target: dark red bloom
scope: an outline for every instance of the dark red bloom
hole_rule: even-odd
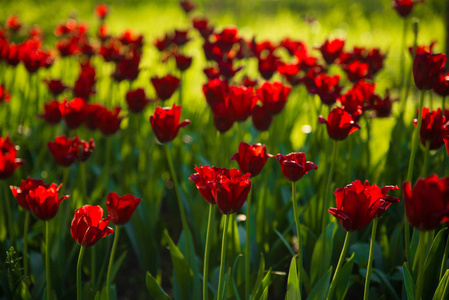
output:
[[[104,4],[105,3],[99,3],[95,8],[95,14],[99,19],[104,20],[109,13],[109,9],[108,5]]]
[[[147,105],[147,104],[151,102],[151,99],[147,98],[145,94],[145,90],[141,88],[134,90],[129,90],[126,94],[126,101],[128,105],[129,110],[135,113],[140,113]]]
[[[174,55],[175,59],[177,68],[181,71],[184,71],[188,69],[191,65],[192,61],[192,57],[186,56],[182,54],[177,53]]]
[[[207,18],[203,17],[196,17],[192,19],[192,23],[193,27],[199,31],[201,35],[204,39],[208,39],[210,35],[214,32],[214,28],[213,26],[209,24],[209,20]]]
[[[19,31],[21,29],[22,25],[22,24],[18,16],[16,15],[9,15],[5,23],[6,28],[7,28],[15,32]]]
[[[123,118],[119,116],[121,109],[120,107],[116,107],[111,111],[104,107],[97,110],[95,114],[95,127],[100,130],[101,133],[105,135],[111,135],[115,133],[120,129],[120,125]]]
[[[195,166],[196,173],[192,174],[189,178],[189,180],[193,181],[202,196],[207,203],[211,204],[215,204],[215,200],[212,191],[213,183],[216,181],[218,173],[222,169],[214,167],[204,166]]]
[[[132,215],[142,199],[136,197],[130,194],[122,196],[119,196],[116,192],[112,192],[108,194],[106,203],[109,216],[111,217],[111,222],[117,225],[123,225],[129,222]]]
[[[77,136],[72,139],[64,137],[66,135],[61,135],[63,136],[56,137],[54,142],[48,142],[47,145],[57,164],[65,167],[69,166],[78,160],[85,161],[90,155],[93,151],[95,147],[95,144],[92,138],[89,142],[81,140]]]
[[[30,190],[26,199],[29,208],[32,213],[38,218],[42,220],[48,220],[53,218],[56,214],[58,210],[60,203],[71,196],[65,195],[59,198],[58,194],[59,190],[62,185],[61,183],[59,186],[53,183],[47,187],[44,185],[40,185],[34,189]]]
[[[331,106],[335,103],[337,98],[341,95],[342,86],[338,85],[340,79],[340,75],[331,76],[326,74],[322,74],[315,77],[315,85],[310,88],[310,92],[314,94],[318,94],[323,104]]]
[[[437,82],[440,74],[443,69],[444,65],[446,61],[446,55],[441,53],[437,54],[423,53],[416,55],[413,64],[413,75],[416,87],[420,90],[427,90],[432,89]]]
[[[188,30],[175,30],[174,35],[171,41],[171,42],[179,47],[180,47],[188,43],[190,40],[188,36]]]
[[[17,157],[17,151],[14,144],[10,141],[9,137],[4,138],[0,136],[0,179],[3,179],[11,177],[16,169],[23,164],[23,160],[18,158]]]
[[[238,28],[234,26],[228,26],[223,29],[220,33],[214,35],[214,37],[216,41],[216,45],[220,48],[222,52],[228,52],[233,46],[235,44],[239,42],[238,32]]]
[[[133,81],[137,78],[140,72],[139,66],[141,58],[140,54],[135,51],[131,51],[123,58],[116,62],[116,67],[114,73],[111,75],[114,80],[118,82],[125,80]]]
[[[351,116],[351,114],[346,111],[342,108],[336,106],[329,114],[327,120],[320,116],[319,117],[319,122],[326,124],[329,137],[335,140],[344,140],[350,134],[361,128],[360,127],[359,124],[355,122]]]
[[[256,105],[252,113],[252,122],[254,127],[260,132],[268,130],[273,118],[273,115],[264,108],[266,107],[262,106]]]
[[[273,115],[275,115],[281,112],[285,105],[292,88],[285,86],[280,82],[274,82],[272,83],[268,82],[264,82],[257,90],[257,94],[259,98],[262,102],[265,109]]]
[[[269,80],[274,74],[277,70],[278,67],[280,63],[280,58],[271,53],[264,57],[259,57],[258,60],[258,68],[259,72],[261,75],[265,80]]]
[[[440,73],[437,81],[433,88],[434,92],[443,97],[448,96],[449,96],[449,73],[443,74],[445,73]],[[1,100],[1,96],[0,98]]]
[[[188,125],[191,123],[190,120],[185,120],[180,123],[181,110],[181,106],[177,106],[173,104],[173,108],[165,107],[157,107],[154,114],[150,117],[150,121],[153,131],[157,138],[160,143],[167,143],[173,140],[177,136],[179,129]]]
[[[86,101],[82,98],[75,98],[69,102],[65,100],[59,104],[59,108],[61,115],[69,129],[75,129],[81,125],[84,121],[85,113]]]
[[[398,186],[386,186],[381,188],[376,185],[370,185],[367,179],[364,184],[359,179],[342,188],[338,188],[334,193],[336,197],[336,204],[337,208],[329,208],[328,212],[338,219],[342,227],[347,231],[359,231],[363,229],[376,217],[381,217],[391,203],[396,203],[400,201],[399,198],[387,195],[390,190],[398,190]]]
[[[216,180],[212,187],[212,193],[218,208],[223,214],[229,214],[236,213],[243,205],[248,195],[251,188],[251,181],[249,180],[250,174],[241,175],[241,171],[234,169],[222,169],[218,175]]]
[[[280,41],[280,43],[279,46],[285,48],[292,57],[296,51],[303,51],[307,52],[307,46],[304,42],[300,41],[296,41],[287,37]]]
[[[352,89],[345,93],[345,94],[338,98],[338,101],[344,106],[344,110],[350,113],[354,121],[356,122],[359,120],[365,109],[365,99],[360,91],[356,89]]]
[[[253,79],[252,80],[249,76],[245,75],[241,80],[241,85],[248,87],[254,87],[258,85],[258,81],[257,78]]]
[[[193,1],[187,0],[183,0],[179,2],[180,5],[185,12],[188,13],[194,9],[195,9],[195,3]]]
[[[203,69],[203,72],[209,80],[218,79],[219,79],[220,75],[221,75],[220,70],[217,66],[213,66],[211,67],[207,67]]]
[[[85,114],[84,119],[84,123],[87,128],[91,130],[95,130],[97,129],[96,122],[97,117],[97,113],[102,110],[105,109],[102,105],[94,103],[90,103],[86,105],[84,110]]]
[[[328,39],[321,45],[319,49],[321,52],[323,57],[327,64],[332,64],[340,55],[345,44],[345,40],[338,38],[330,41]]]
[[[40,179],[33,179],[27,178],[27,180],[23,180],[22,178],[21,182],[20,187],[10,186],[10,188],[19,205],[20,206],[24,209],[26,210],[30,210],[30,209],[27,202],[27,198],[29,194],[29,191],[33,190],[42,185],[46,187],[47,189],[50,185],[45,185],[43,181]]]
[[[77,243],[84,247],[88,247],[92,246],[96,243],[102,238],[113,233],[113,229],[108,226],[110,219],[109,217],[105,219],[101,219],[103,215],[103,209],[98,205],[94,206],[88,205],[84,205],[84,206],[76,210],[73,219],[72,219],[70,231],[73,238]]]
[[[212,105],[214,106],[211,106],[213,113],[214,124],[216,128],[220,133],[224,133],[230,129],[233,125],[235,121],[234,117],[229,106],[229,101],[224,101],[226,102],[222,102]]]
[[[277,70],[280,74],[284,76],[287,81],[290,85],[294,86],[298,85],[301,81],[299,74],[300,69],[297,63],[289,64],[283,63],[279,63]]]
[[[412,190],[410,182],[405,182],[403,186],[405,210],[409,223],[418,230],[427,231],[437,228],[439,224],[446,221],[449,216],[449,177],[439,178],[435,174],[426,178],[417,180]]]
[[[271,154],[267,153],[266,146],[261,144],[250,145],[246,143],[242,142],[239,145],[238,152],[234,154],[231,158],[231,160],[236,160],[239,165],[240,169],[243,173],[250,173],[251,177],[255,177],[260,173],[266,162],[268,158],[273,157]]]
[[[391,115],[392,107],[393,102],[397,100],[396,99],[392,100],[391,98],[390,100],[390,95],[388,90],[386,90],[386,93],[385,98],[382,99],[379,95],[374,94],[369,98],[370,100],[370,107],[375,111],[376,115],[376,117],[383,118],[388,117]]]
[[[292,153],[285,155],[285,156],[281,154],[277,154],[276,157],[279,162],[281,166],[282,172],[285,178],[290,181],[295,182],[302,178],[306,174],[311,170],[319,168],[317,166],[314,162],[306,161],[306,157],[305,153],[298,152],[296,153]]]
[[[224,78],[229,80],[239,71],[243,68],[242,66],[235,68],[234,67],[233,62],[234,61],[230,60],[226,62],[218,62],[219,74],[224,77]]]
[[[0,103],[4,102],[6,103],[10,101],[11,96],[4,85],[2,84],[0,84]]]
[[[410,15],[412,11],[413,6],[418,3],[418,1],[410,0],[394,0],[392,4],[393,9],[395,9],[400,16],[404,18]]]
[[[96,73],[95,68],[91,65],[89,61],[81,64],[81,72],[73,88],[73,94],[77,97],[87,99],[96,92],[93,90],[96,80]]]
[[[430,141],[430,149],[437,149],[441,147],[444,143],[443,138],[449,134],[449,124],[447,119],[442,113],[441,109],[435,110],[430,112],[429,108],[423,107],[422,122],[420,132],[420,138],[423,145],[426,145],[426,141]],[[416,128],[418,120],[414,119],[413,121]]]
[[[209,106],[213,106],[216,104],[225,102],[225,98],[226,98],[229,92],[228,81],[224,80],[221,80],[217,78],[218,79],[213,79],[208,81],[207,83],[203,85],[203,92],[205,96],[207,102]]]
[[[369,76],[369,64],[357,60],[345,65],[343,65],[343,69],[346,73],[347,75],[349,80],[354,83],[365,78]]]
[[[256,105],[258,99],[255,95],[252,87],[248,88],[244,87],[231,86],[229,92],[229,107],[234,117],[235,121],[241,122],[244,121],[251,115],[252,111]]]
[[[160,78],[156,76],[150,79],[156,91],[158,98],[163,101],[167,100],[171,97],[178,87],[180,82],[180,79],[170,74]]]
[[[417,54],[422,54],[426,52],[429,53],[433,54],[433,49],[435,46],[437,42],[437,41],[433,40],[429,45],[430,46],[424,45],[417,45],[416,50],[415,56]],[[409,52],[413,59],[414,56],[413,55],[414,46],[411,46],[407,49],[409,49]]]
[[[47,85],[49,89],[49,90],[54,97],[56,97],[65,91],[68,87],[61,82],[61,80],[57,80],[53,79],[51,80],[44,80],[44,81]]]

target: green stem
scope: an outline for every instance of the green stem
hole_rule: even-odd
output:
[[[301,282],[302,276],[301,278],[302,260],[302,245],[301,241],[300,224],[297,206],[296,203],[296,193],[295,182],[292,182],[292,203],[297,234],[298,242],[298,254],[297,265],[299,288],[299,299],[301,299],[301,286],[302,286]]]
[[[251,208],[250,210],[252,194],[252,188],[249,195],[247,199],[246,216],[246,240],[245,251],[246,255],[245,264],[245,292],[246,298],[244,299],[250,299],[250,226],[251,228],[250,224]]]
[[[228,236],[227,231],[229,223],[229,215],[225,214],[224,216],[225,220],[224,223],[223,234],[221,252],[220,268],[219,275],[219,283],[217,293],[217,300],[221,300],[222,298],[222,293],[223,279],[225,263],[227,243],[227,238]]]
[[[330,165],[330,169],[328,175],[325,191],[325,198],[323,210],[322,219],[322,231],[324,234],[327,223],[327,219],[329,202],[329,194],[333,173],[334,168],[337,155],[337,140],[333,140],[332,156]],[[325,247],[322,248],[325,249]]]
[[[207,228],[206,239],[204,258],[203,275],[203,300],[207,300],[208,298],[208,289],[207,289],[209,269],[209,257],[211,242],[212,234],[213,230],[212,230],[214,222],[215,214],[215,207],[212,203],[209,206],[209,212]]]
[[[24,229],[23,242],[23,252],[24,272],[24,277],[26,278],[28,275],[28,246],[27,239],[29,223],[30,216],[30,212],[27,210],[25,213]]]
[[[51,286],[50,267],[50,228],[49,224],[49,220],[45,222],[46,224],[46,251],[45,255],[46,273],[47,293],[47,300],[51,300]]]
[[[342,251],[336,268],[335,271],[328,294],[326,299],[328,300],[331,299],[333,294],[336,287],[336,281],[339,272],[343,264],[344,258],[345,260],[346,253],[349,247],[349,242],[351,234],[351,232],[347,231]]]
[[[82,262],[85,250],[85,247],[81,246],[78,260],[77,267],[77,273],[76,277],[77,285],[77,300],[81,300],[82,298],[82,284],[81,280]]]
[[[165,143],[164,146],[168,163],[170,171],[171,176],[174,184],[174,187],[177,199],[180,212],[181,220],[185,236],[186,251],[187,259],[187,260],[190,266],[190,259],[189,236],[189,231],[184,208],[182,202],[179,190],[179,187],[171,155],[168,143]]]
[[[371,133],[371,125],[370,121],[368,117],[365,118],[366,124],[367,136],[366,145],[367,161],[367,165],[366,174],[368,175],[371,173],[369,173],[371,161],[370,141]],[[370,177],[368,176],[367,176],[368,178]]]
[[[106,291],[106,295],[107,295],[106,299],[109,300],[110,298],[110,293],[111,277],[110,279],[112,267],[117,246],[119,238],[120,226],[116,226],[114,240],[110,256],[109,264],[107,272]]]
[[[372,227],[372,231],[370,243],[370,247],[369,254],[367,270],[365,283],[364,296],[364,300],[368,300],[369,296],[369,292],[370,278],[372,270],[372,264],[374,252],[374,248],[376,236],[377,227],[378,223],[378,218],[374,218]]]
[[[85,175],[86,170],[85,166],[85,162],[81,162],[80,165],[80,174],[81,186],[84,199],[84,201],[88,201],[87,189],[86,184],[86,173]]]
[[[2,185],[3,185],[4,195],[4,201],[6,204],[6,212],[8,216],[8,225],[9,231],[8,229],[10,240],[10,245],[14,245],[15,241],[14,229],[13,216],[11,209],[9,196],[7,185],[5,181]]]
[[[418,247],[419,263],[417,273],[417,278],[416,287],[415,298],[416,300],[420,300],[423,288],[424,272],[425,272],[424,267],[424,263],[426,255],[426,251],[425,251],[428,232],[426,231],[419,231],[419,240]]]
[[[405,73],[404,75],[405,69],[405,54],[407,50],[406,45],[407,22],[407,20],[409,19],[405,18],[404,19],[403,24],[402,43],[401,47],[400,66],[400,74],[401,82],[400,91],[401,93],[404,87],[404,83]]]
[[[441,268],[440,266],[439,281],[440,281],[444,273],[445,267],[446,265],[447,255],[449,251],[449,238],[446,238],[446,244],[444,250],[444,252],[442,257]]]
[[[426,146],[425,150],[424,157],[423,167],[421,171],[421,177],[425,177],[426,176],[429,162],[430,146],[430,140],[426,140]]]
[[[410,154],[409,166],[407,176],[407,181],[412,184],[413,176],[413,171],[415,159],[419,141],[419,133],[421,128],[422,120],[422,110],[424,99],[425,92],[426,91],[422,90],[420,96],[419,104],[418,109],[418,119],[416,129],[415,127],[412,143],[411,156]],[[405,212],[404,214],[403,222],[404,224],[404,231],[405,247],[406,261],[410,269],[410,258],[411,260],[410,251],[410,232],[409,225]]]

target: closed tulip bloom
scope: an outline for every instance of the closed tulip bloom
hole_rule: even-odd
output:
[[[343,108],[337,107],[332,110],[329,114],[327,120],[320,116],[319,117],[319,122],[326,124],[328,134],[331,139],[338,140],[342,140],[346,139],[348,135],[354,132],[360,128],[359,124],[355,122],[352,118],[351,114],[344,110]]]
[[[220,133],[224,133],[230,129],[231,129],[235,121],[233,114],[231,113],[229,105],[227,101],[216,104],[215,104],[211,107],[213,112],[213,116],[214,124],[216,128]]]
[[[429,231],[438,227],[440,223],[445,222],[449,216],[449,177],[439,178],[435,174],[426,178],[417,180],[412,190],[410,182],[405,182],[403,186],[405,209],[408,221],[415,228],[422,231]]]
[[[85,116],[86,101],[82,98],[75,98],[70,101],[65,100],[59,104],[59,108],[61,115],[69,129],[75,129],[79,127],[83,123]]]
[[[48,142],[47,145],[57,164],[65,167],[69,166],[78,160],[83,161],[87,160],[95,148],[95,144],[92,138],[89,142],[81,140],[77,136],[72,139],[63,135],[55,138],[54,142]]]
[[[186,0],[182,0],[184,1],[180,1],[179,3],[183,10],[187,13],[188,13],[194,9],[195,9],[195,3],[192,1]]]
[[[386,186],[381,188],[376,185],[370,185],[367,179],[364,184],[359,180],[357,180],[343,188],[338,188],[334,193],[336,197],[336,204],[337,208],[329,208],[328,212],[338,219],[342,227],[347,231],[358,231],[363,229],[376,217],[381,217],[391,203],[399,202],[399,198],[387,195],[390,190],[397,190],[398,186]]]
[[[305,153],[298,152],[296,153],[291,153],[286,155],[278,154],[277,153],[276,158],[279,162],[281,166],[282,172],[285,178],[291,182],[295,182],[302,178],[306,174],[311,170],[318,169],[317,165],[314,162],[306,161],[306,157]]]
[[[97,17],[102,20],[104,20],[109,13],[109,9],[108,5],[103,3],[99,3],[95,8],[95,12],[94,10],[96,17]]]
[[[342,66],[343,70],[345,71],[347,76],[350,81],[354,83],[363,79],[369,76],[369,64],[361,61],[356,60],[354,61]]]
[[[215,104],[222,103],[224,102],[226,97],[229,91],[228,82],[229,81],[217,79],[216,77],[216,79],[209,80],[208,83],[204,84],[202,89],[207,102],[210,107],[214,106]]]
[[[345,42],[345,40],[336,38],[338,39],[330,40],[331,41],[327,40],[323,43],[319,49],[321,52],[323,57],[327,64],[332,64],[340,55],[343,49]]]
[[[138,113],[142,112],[145,107],[151,102],[151,99],[147,98],[145,92],[145,90],[141,88],[134,90],[129,90],[126,94],[126,101],[128,105],[128,107],[131,112]]]
[[[434,92],[443,97],[448,96],[449,94],[449,73],[443,74],[445,73],[440,73],[437,81],[433,88]]]
[[[249,180],[250,174],[241,175],[241,171],[234,169],[224,169],[217,175],[217,179],[213,185],[212,192],[219,211],[225,214],[230,214],[238,212],[246,200],[251,188],[251,181]]]
[[[341,94],[342,87],[339,85],[340,77],[339,75],[332,76],[325,74],[321,74],[315,77],[315,85],[310,88],[310,92],[314,94],[318,94],[323,104],[331,106],[336,102],[336,100]]]
[[[246,143],[242,142],[239,145],[238,152],[234,154],[231,158],[231,160],[236,160],[239,165],[240,169],[243,173],[250,173],[252,177],[256,176],[260,173],[266,162],[269,158],[274,156],[268,153],[267,154],[266,146],[261,144],[250,145]]]
[[[22,208],[26,210],[30,210],[30,209],[27,202],[27,198],[29,194],[30,191],[33,190],[42,185],[43,186],[48,187],[48,185],[45,185],[43,181],[40,179],[32,179],[28,178],[27,180],[22,180],[20,186],[21,187],[10,186],[13,195],[16,199],[18,203]]]
[[[207,203],[211,204],[215,204],[215,200],[212,193],[212,189],[213,185],[217,178],[217,176],[222,169],[221,168],[206,166],[201,166],[195,166],[196,173],[192,174],[189,178],[189,180],[193,181],[202,196]]]
[[[273,117],[270,112],[269,112],[262,106],[256,105],[253,111],[252,116],[252,122],[254,127],[260,132],[268,130],[272,122]]]
[[[44,83],[46,83],[48,87],[49,90],[54,97],[56,97],[65,91],[65,90],[69,88],[61,82],[61,80],[52,79],[50,80],[44,80]]]
[[[98,205],[94,206],[88,205],[84,205],[84,206],[76,210],[73,219],[72,219],[70,231],[73,238],[77,243],[84,247],[88,247],[92,246],[96,243],[102,238],[113,233],[113,229],[108,226],[110,219],[109,217],[102,220],[103,214],[103,209]]]
[[[257,90],[257,94],[259,98],[262,102],[264,107],[268,111],[273,115],[280,113],[285,106],[290,92],[292,88],[285,86],[280,82],[274,82],[272,83],[268,82],[264,82]]]
[[[239,87],[235,86],[231,86],[229,92],[229,107],[234,117],[235,121],[241,122],[244,121],[251,115],[252,111],[256,105],[258,99],[254,94],[253,87],[247,88],[243,86]]]
[[[427,90],[432,89],[439,79],[439,75],[443,69],[444,65],[446,61],[446,55],[441,53],[437,54],[432,54],[425,52],[415,56],[413,64],[413,74],[414,80],[416,87],[420,90]]]
[[[16,169],[23,164],[23,160],[18,158],[17,157],[17,151],[14,144],[10,141],[9,137],[4,138],[0,136],[0,179],[3,179],[11,177]]]
[[[62,201],[70,197],[69,195],[64,195],[60,199],[58,194],[59,190],[62,185],[61,183],[59,186],[53,183],[50,186],[40,185],[36,188],[28,192],[28,197],[25,197],[30,210],[36,217],[42,220],[47,220],[51,219],[55,216],[58,211],[59,206]]]
[[[171,141],[176,137],[178,133],[180,128],[184,127],[190,124],[190,120],[185,120],[180,123],[181,107],[173,104],[173,108],[165,107],[157,107],[154,114],[150,117],[150,121],[153,131],[157,138],[160,143],[167,143]]]
[[[99,129],[102,134],[107,135],[111,135],[115,133],[120,129],[120,125],[123,117],[119,116],[121,109],[120,107],[116,107],[112,110],[108,110],[108,109],[104,107],[96,111],[95,116],[96,117],[95,121],[95,125],[97,129]]]
[[[444,143],[443,138],[449,134],[449,125],[446,118],[442,113],[440,108],[436,110],[430,112],[430,108],[423,107],[422,119],[422,123],[420,131],[420,138],[423,145],[426,145],[426,141],[430,141],[430,149],[437,149],[441,147]],[[417,126],[417,119],[413,120],[415,126]]]
[[[41,118],[42,118],[48,123],[52,125],[58,124],[62,119],[62,116],[60,110],[60,105],[58,101],[56,100],[51,100],[53,101],[44,104],[44,113],[40,115],[37,115]]]
[[[109,216],[111,217],[111,222],[117,225],[123,225],[128,223],[133,213],[139,204],[143,200],[141,199],[129,194],[128,195],[120,196],[115,192],[113,192],[108,194],[106,203]]]
[[[402,17],[405,18],[411,14],[413,6],[420,1],[408,0],[394,0],[392,4],[393,9],[395,9],[398,14]]]
[[[182,54],[177,53],[174,55],[175,59],[177,68],[181,71],[184,71],[188,69],[191,65],[192,61],[192,57],[187,56]]]
[[[160,78],[156,76],[150,79],[156,91],[158,98],[162,101],[168,100],[171,97],[178,87],[180,82],[180,79],[172,75],[169,74],[165,76]]]

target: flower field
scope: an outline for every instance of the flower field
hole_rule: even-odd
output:
[[[19,0],[2,5],[0,24],[0,299],[289,299],[449,299],[449,234],[447,230],[449,214],[449,111],[446,99],[449,93],[444,10],[449,10],[445,1],[394,0],[350,1],[214,1],[108,1],[104,3]]]

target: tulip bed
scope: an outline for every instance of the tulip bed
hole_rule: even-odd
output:
[[[374,7],[342,1],[356,17],[348,21],[329,0],[303,6],[310,11],[325,3],[332,9],[301,19],[286,9],[275,16],[261,5],[255,6],[253,15],[245,2],[238,8],[248,16],[227,14],[231,8],[184,1],[168,6],[81,3],[79,16],[66,17],[74,3],[55,4],[63,21],[46,20],[46,9],[23,0],[0,12],[0,34],[0,299],[386,299],[447,299],[449,295],[449,236],[446,223],[449,219],[449,187],[448,166],[449,140],[449,112],[445,99],[449,92],[449,74],[444,71],[447,56],[439,52],[443,43],[443,0],[430,4],[423,1],[397,0]],[[21,15],[24,4],[34,8]],[[252,18],[259,12],[271,17]]]

